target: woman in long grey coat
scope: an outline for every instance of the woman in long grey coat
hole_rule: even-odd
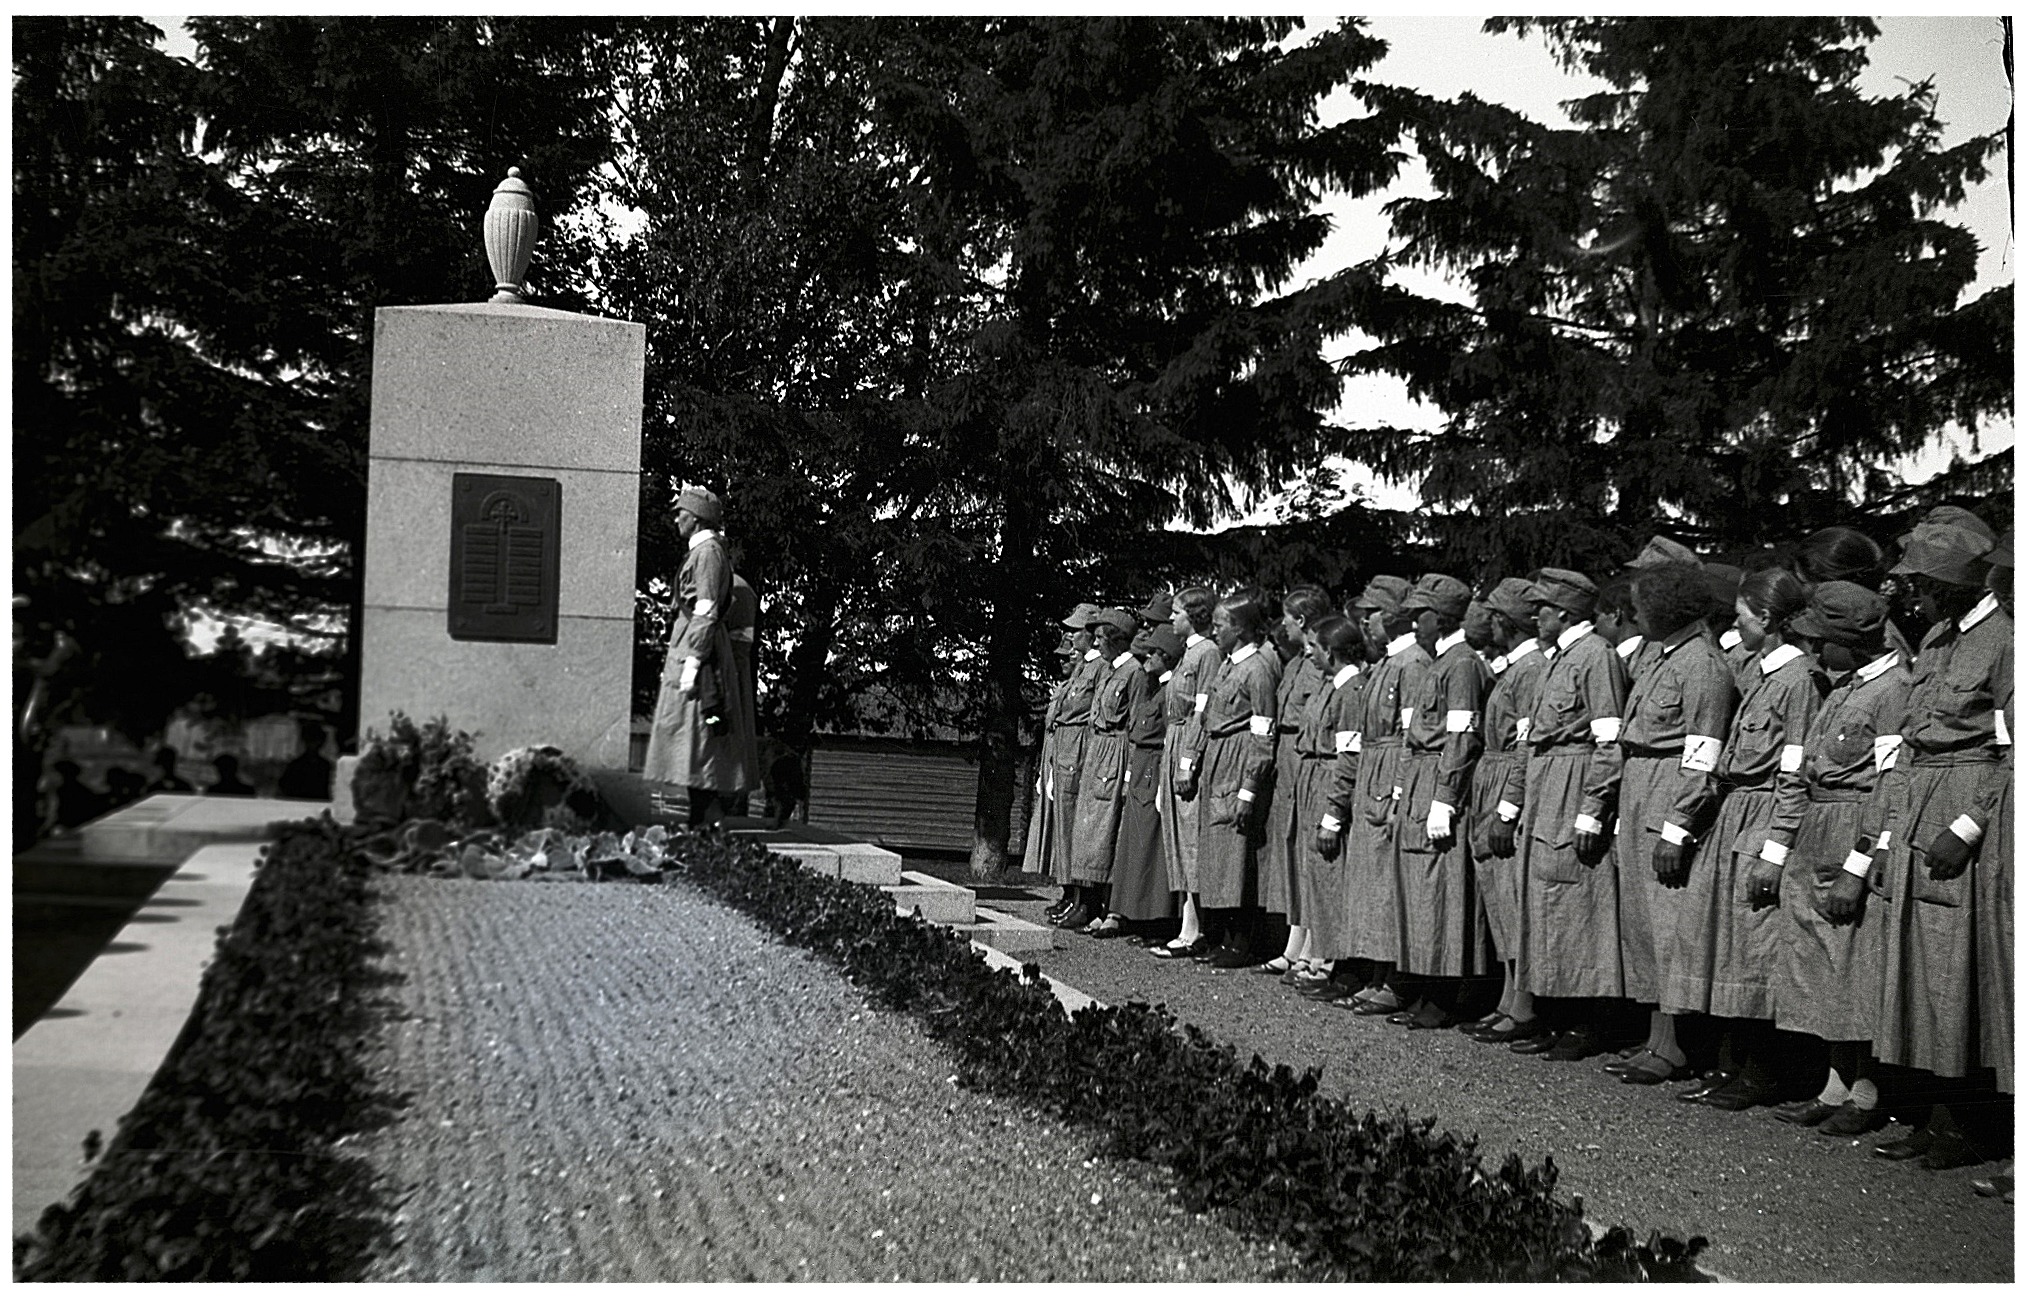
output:
[[[675,514],[677,527],[689,546],[675,584],[676,618],[673,622],[643,770],[646,779],[684,786],[688,794],[690,827],[720,823],[728,801],[757,783],[760,776],[753,705],[736,663],[725,618],[732,591],[732,570],[720,531],[723,500],[705,488],[689,487],[679,491]]]

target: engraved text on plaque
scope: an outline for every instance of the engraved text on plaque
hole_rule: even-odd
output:
[[[455,640],[556,643],[559,596],[560,482],[548,478],[461,473],[453,475],[448,620],[448,633]]]

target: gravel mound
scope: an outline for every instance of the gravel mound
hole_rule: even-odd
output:
[[[396,1245],[374,1273],[382,1281],[1265,1280],[1291,1273],[1284,1247],[1256,1244],[1171,1202],[1155,1168],[1092,1159],[1092,1141],[1026,1110],[954,1086],[954,1063],[905,1016],[873,1009],[830,968],[767,937],[752,921],[685,888],[387,878],[381,924],[408,1017],[391,1025],[375,1057],[376,1084],[411,1096],[398,1123],[361,1141],[366,1156],[400,1193]]]

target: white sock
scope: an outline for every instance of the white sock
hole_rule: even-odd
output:
[[[1830,1068],[1826,1085],[1818,1096],[1819,1102],[1830,1106],[1838,1106],[1848,1101],[1851,1090],[1843,1083],[1836,1069]]]
[[[1878,1088],[1873,1081],[1865,1077],[1857,1080],[1849,1089],[1847,1102],[1857,1108],[1864,1110],[1872,1110],[1877,1107],[1879,1100]]]

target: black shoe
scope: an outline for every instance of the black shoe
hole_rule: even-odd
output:
[[[1558,1042],[1558,1035],[1548,1030],[1542,1030],[1534,1034],[1508,1042],[1507,1047],[1513,1053],[1535,1056],[1547,1054]]]
[[[1840,1106],[1831,1117],[1822,1122],[1817,1129],[1822,1134],[1840,1136],[1856,1136],[1875,1130],[1884,1125],[1884,1118],[1880,1108],[1862,1109],[1850,1102]]]
[[[1506,1044],[1547,1033],[1545,1027],[1537,1018],[1528,1020],[1513,1022],[1511,1026],[1500,1030],[1493,1027],[1471,1034],[1472,1038],[1483,1044]]]
[[[1785,1105],[1773,1111],[1773,1116],[1781,1121],[1804,1127],[1816,1127],[1837,1114],[1843,1106],[1828,1104],[1816,1098]]]
[[[1078,905],[1058,921],[1056,926],[1068,931],[1078,931],[1087,926],[1094,920],[1095,914],[1085,905]]]
[[[1198,947],[1192,957],[1194,962],[1198,964],[1207,964],[1227,952],[1228,948],[1224,943],[1218,942],[1212,944]]]
[[[1698,1103],[1725,1111],[1738,1112],[1762,1105],[1776,1103],[1781,1099],[1776,1083],[1746,1073],[1739,1075],[1721,1088],[1705,1096]]]
[[[1928,1170],[1944,1170],[1983,1163],[1988,1160],[1977,1152],[1964,1135],[1955,1129],[1939,1133],[1920,1159],[1921,1166]]]
[[[1591,1029],[1580,1027],[1561,1034],[1543,1054],[1548,1061],[1568,1062],[1581,1060],[1598,1053],[1602,1047],[1599,1039]]]
[[[1879,1144],[1873,1147],[1873,1152],[1878,1156],[1891,1161],[1900,1162],[1923,1156],[1935,1145],[1937,1137],[1935,1132],[1925,1126],[1898,1140]]]
[[[1258,961],[1247,949],[1240,947],[1225,947],[1210,958],[1207,962],[1210,967],[1220,969],[1234,969],[1255,967]]]
[[[1733,1079],[1734,1073],[1721,1070],[1716,1070],[1703,1075],[1699,1082],[1687,1090],[1677,1093],[1676,1098],[1683,1102],[1698,1103],[1727,1085]]]
[[[1686,1074],[1683,1065],[1675,1065],[1660,1055],[1648,1053],[1626,1061],[1622,1070],[1614,1073],[1618,1080],[1630,1085],[1645,1086],[1661,1084],[1683,1079]]]

